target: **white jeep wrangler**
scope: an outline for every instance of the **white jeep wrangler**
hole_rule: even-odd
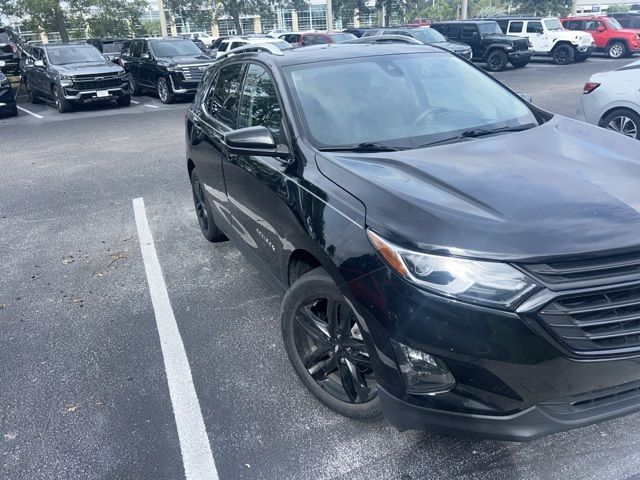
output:
[[[594,48],[594,41],[592,35],[586,32],[565,30],[559,19],[555,17],[519,17],[509,16],[495,18],[505,34],[527,37],[531,43],[536,55],[547,55],[553,58],[554,63],[562,65],[586,60],[591,54]]]

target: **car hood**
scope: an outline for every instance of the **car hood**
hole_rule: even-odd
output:
[[[211,64],[214,60],[210,57],[206,55],[202,54],[202,55],[185,56],[169,57],[163,57],[158,59],[159,62],[168,66],[182,65],[201,64]]]
[[[458,53],[459,52],[463,52],[467,51],[471,49],[471,47],[465,44],[458,43],[458,42],[447,41],[445,42],[433,42],[428,44],[444,48],[447,50]]]
[[[75,76],[73,75],[114,74],[123,71],[123,68],[105,59],[104,63],[79,64],[61,65],[54,66],[56,72],[62,75]]]
[[[600,128],[557,116],[542,126],[521,132],[503,134],[423,149],[371,154],[318,152],[315,160],[323,174],[359,199],[365,205],[367,225],[397,243],[424,249],[440,247],[464,251],[481,258],[521,261],[547,259],[559,256],[620,250],[640,245],[640,158],[638,154],[638,142]]]

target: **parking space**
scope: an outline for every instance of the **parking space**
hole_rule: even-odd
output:
[[[209,244],[199,232],[186,171],[184,147],[184,112],[189,104],[164,105],[155,97],[140,95],[130,107],[86,106],[64,115],[50,106],[21,103],[18,118],[0,119],[0,163],[4,177],[0,195],[0,256],[3,260],[0,295],[0,479],[174,479],[196,479],[184,449],[197,443],[185,442],[178,411],[189,392],[176,396],[172,386],[174,371],[165,349],[182,342],[199,408],[186,408],[186,422],[202,422],[219,479],[528,479],[550,478],[627,479],[640,472],[640,414],[523,444],[453,438],[426,432],[398,432],[382,421],[363,423],[341,418],[316,402],[300,383],[288,362],[281,339],[279,321],[280,298],[230,243]],[[535,104],[554,112],[573,117],[582,87],[591,74],[630,62],[595,59],[559,68],[545,59],[535,59],[528,67],[494,74],[512,89],[532,95]],[[169,302],[160,313],[143,250],[150,244],[141,235],[133,200],[141,198]],[[158,322],[174,317],[178,335],[167,344]]]

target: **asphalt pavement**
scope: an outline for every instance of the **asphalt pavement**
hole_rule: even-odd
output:
[[[171,397],[165,345],[161,345],[152,296],[132,200],[142,198],[171,308],[186,355],[211,453],[219,479],[565,479],[628,479],[640,472],[640,414],[574,431],[553,435],[526,444],[453,438],[426,432],[399,432],[383,422],[362,423],[339,417],[314,400],[297,379],[286,357],[279,332],[279,298],[230,243],[210,244],[200,234],[193,207],[185,163],[183,116],[188,104],[162,105],[156,98],[142,96],[130,108],[90,107],[63,116],[50,106],[23,104],[18,118],[0,119],[0,261],[0,480],[67,479],[185,479],[184,443],[174,413],[178,399]],[[524,69],[494,74],[515,90],[529,93],[540,107],[568,116],[574,115],[582,86],[591,74],[629,62],[594,58],[581,64],[559,67],[542,58]]]

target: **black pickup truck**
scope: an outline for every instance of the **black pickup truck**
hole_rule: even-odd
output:
[[[43,101],[54,104],[61,113],[72,111],[74,104],[115,101],[122,107],[129,106],[131,99],[127,77],[123,68],[109,61],[93,46],[86,44],[49,44],[31,46],[29,56],[24,63],[24,75],[30,99],[34,104]]]
[[[503,71],[510,62],[514,68],[521,68],[527,65],[534,52],[530,47],[528,39],[504,34],[496,21],[467,20],[465,21],[450,21],[434,23],[431,27],[440,32],[450,40],[467,44],[472,47],[474,61],[481,61],[486,63],[487,71]]]

